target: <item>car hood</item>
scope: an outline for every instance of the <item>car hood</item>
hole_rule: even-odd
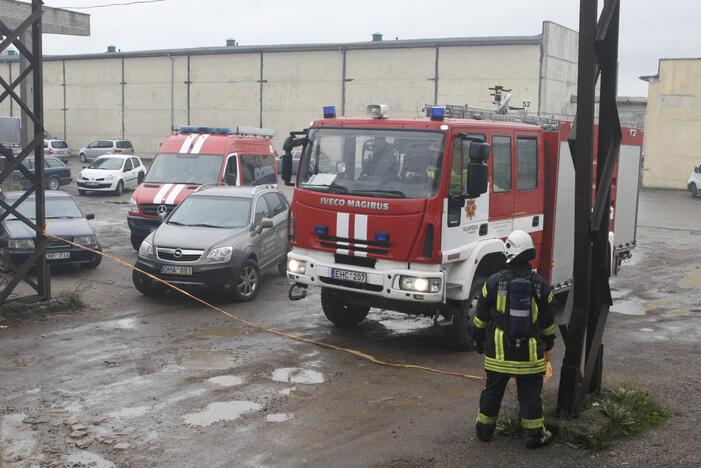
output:
[[[93,235],[94,231],[86,219],[82,218],[77,218],[73,219],[51,219],[47,220],[47,230],[49,234],[60,237],[71,237],[83,235]],[[4,226],[10,237],[14,239],[33,238],[37,237],[35,231],[19,220],[5,220]]]
[[[168,224],[161,224],[154,234],[154,243],[156,247],[164,247],[201,250],[206,250],[212,247],[225,246],[232,246],[245,237],[250,235],[249,228],[227,229],[209,228],[185,226],[180,226]]]
[[[81,170],[80,175],[90,180],[93,180],[99,178],[104,178],[111,174],[117,175],[121,171],[117,170],[109,170],[91,169],[88,168]]]

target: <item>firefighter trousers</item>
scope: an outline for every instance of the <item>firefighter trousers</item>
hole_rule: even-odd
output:
[[[478,429],[492,434],[496,426],[497,419],[506,385],[512,376],[516,379],[518,398],[520,409],[521,427],[526,430],[526,440],[540,438],[544,431],[543,418],[542,399],[541,395],[543,384],[543,374],[514,376],[490,371],[486,371],[487,375],[486,385],[481,394],[477,423]]]

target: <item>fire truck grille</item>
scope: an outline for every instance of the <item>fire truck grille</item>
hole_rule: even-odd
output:
[[[371,258],[354,256],[351,255],[335,254],[335,263],[346,264],[355,266],[359,266],[369,268],[375,268],[376,260]]]
[[[323,277],[318,277],[322,282],[327,284],[341,286],[354,289],[371,291],[378,292],[382,291],[383,287],[382,285],[377,285],[365,283],[359,283],[351,281],[341,280],[333,278]]]
[[[173,211],[176,205],[170,204],[165,205],[155,204],[144,204],[140,206],[142,211],[145,215],[156,216],[158,215],[158,210],[159,206],[165,206],[168,214]]]
[[[377,241],[352,239],[332,236],[319,236],[319,241],[321,246],[334,249],[342,249],[366,252],[370,254],[381,255],[388,255],[390,252],[390,243]],[[352,247],[348,245],[352,243]]]

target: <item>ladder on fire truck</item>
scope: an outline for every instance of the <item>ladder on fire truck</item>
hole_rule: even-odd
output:
[[[448,104],[440,106],[436,106],[428,104],[424,106],[424,111],[427,117],[431,117],[431,109],[434,107],[443,107],[445,110],[445,118],[484,120],[510,122],[514,122],[537,125],[545,130],[553,131],[558,129],[559,125],[559,121],[552,116],[545,116],[531,115],[523,113],[513,114],[500,114],[492,110],[475,108],[471,108],[466,105],[452,105]]]

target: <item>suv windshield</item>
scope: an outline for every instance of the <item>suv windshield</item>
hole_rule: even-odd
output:
[[[123,164],[124,160],[120,158],[100,158],[91,163],[88,167],[89,169],[112,170],[116,170],[121,169]]]
[[[239,228],[247,226],[250,220],[250,210],[251,200],[244,198],[236,198],[213,196],[203,196],[199,195],[186,198],[178,207],[167,220],[167,224],[220,228]]]
[[[51,142],[51,146],[56,149],[63,149],[68,148],[68,146],[66,142],[61,140],[54,140]]]
[[[70,198],[59,198],[47,197],[45,201],[45,207],[46,219],[75,218],[84,218],[83,214],[74,200]],[[21,203],[17,210],[20,214],[30,219],[36,219],[36,207],[34,199],[28,199]],[[9,199],[6,201],[10,206],[17,200],[15,199]],[[17,219],[14,215],[10,214],[7,219]]]
[[[439,186],[444,137],[443,133],[405,130],[331,129],[317,129],[310,132],[309,141],[301,162],[299,187],[334,193],[346,193],[372,197],[425,198],[436,194]]]
[[[148,172],[145,179],[146,183],[180,183],[203,184],[217,182],[220,176],[223,159],[223,155],[181,154],[158,154]]]

